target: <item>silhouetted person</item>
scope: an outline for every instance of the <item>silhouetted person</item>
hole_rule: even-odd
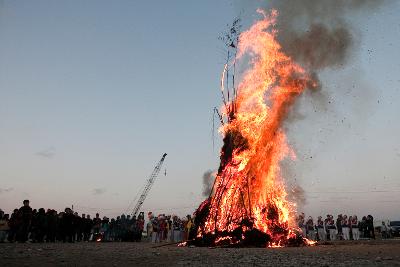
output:
[[[77,236],[79,235],[80,227],[80,218],[77,212],[74,212],[73,215],[73,236],[72,234],[73,241],[77,241],[78,237],[80,242],[81,238],[81,237]]]
[[[78,217],[76,218],[77,226],[77,241],[79,242],[83,240],[84,239],[84,235],[85,225],[86,218],[85,214],[82,214],[82,217]]]
[[[101,218],[100,218],[98,213],[96,213],[96,217],[93,220],[93,234],[96,235],[100,233],[101,226],[102,222]]]
[[[343,217],[342,219],[342,214],[338,215],[336,222],[337,234],[340,241],[343,237],[342,227],[342,223]]]
[[[363,234],[363,238],[370,238],[370,236],[368,230],[367,224],[367,220],[366,216],[363,216],[361,222],[358,224],[360,224],[359,228],[360,230]]]
[[[29,233],[32,220],[32,209],[29,205],[29,200],[24,200],[23,202],[23,206],[19,209],[18,214],[20,218],[20,223],[17,235],[17,241],[20,242],[26,242],[28,239],[28,235]]]
[[[88,242],[90,238],[92,227],[93,226],[92,221],[90,217],[90,215],[87,215],[85,220],[84,223],[85,224],[84,227],[84,241]]]
[[[53,210],[48,210],[46,216],[47,225],[46,232],[46,241],[49,242],[55,242],[56,240],[57,235],[58,217],[57,211]]]
[[[30,238],[34,243],[36,242],[36,238],[37,220],[37,211],[38,210],[34,209],[32,211],[32,217],[29,232],[30,232],[30,236],[28,233],[28,239]]]
[[[121,221],[121,216],[117,216],[116,220],[115,221],[115,240],[117,241],[121,241],[122,226]]]
[[[19,228],[19,222],[20,220],[18,214],[19,210],[18,209],[14,209],[13,213],[12,213],[9,221],[9,225],[10,229],[9,228],[8,238],[7,238],[9,242],[15,242],[16,240],[17,233]]]
[[[110,241],[116,241],[116,222],[114,218],[112,218],[109,225],[109,233],[110,231],[109,237]]]
[[[137,224],[137,219],[135,215],[133,215],[131,220],[129,220],[128,242],[129,241],[135,241],[137,237],[137,227],[136,222]]]
[[[373,217],[372,215],[368,215],[366,219],[367,229],[368,232],[371,238],[375,239],[375,234],[373,221]]]
[[[4,214],[4,213],[0,208],[0,243],[3,243],[5,240],[9,230],[9,226],[8,222],[9,222],[8,218],[8,214]]]
[[[139,242],[140,240],[141,242],[142,235],[143,229],[144,231],[144,213],[140,213],[136,222],[136,236],[135,241]]]
[[[47,231],[47,223],[46,216],[44,208],[40,208],[36,216],[35,221],[35,241],[40,243],[44,241],[44,237]]]
[[[71,209],[69,208],[65,208],[65,212],[62,218],[62,226],[64,235],[63,236],[63,242],[73,242],[74,240],[73,236],[74,234],[74,215]]]

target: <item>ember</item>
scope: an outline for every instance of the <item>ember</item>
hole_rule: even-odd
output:
[[[219,168],[210,197],[201,204],[196,212],[197,237],[186,244],[209,246],[242,246],[273,247],[307,245],[313,244],[300,235],[294,220],[296,209],[295,203],[288,202],[283,178],[280,171],[280,162],[287,157],[295,158],[295,154],[288,145],[282,125],[290,107],[305,89],[315,87],[315,83],[309,75],[289,57],[283,53],[276,39],[277,32],[274,28],[278,11],[272,10],[270,15],[261,10],[257,10],[263,17],[248,30],[238,35],[235,22],[227,38],[231,42],[230,47],[238,48],[230,63],[228,51],[228,62],[224,67],[221,84],[224,105],[219,113],[222,126],[220,130],[223,136],[223,146],[221,151]],[[249,68],[244,74],[237,88],[234,83],[236,61],[243,59],[245,55],[250,57]],[[232,81],[229,83],[229,71],[233,67]],[[237,39],[231,38],[237,33]]]

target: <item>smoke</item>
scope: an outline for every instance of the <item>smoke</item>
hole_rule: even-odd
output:
[[[366,82],[359,68],[346,68],[355,58],[356,52],[360,49],[361,40],[360,27],[353,18],[361,14],[366,16],[377,11],[384,5],[390,4],[389,0],[272,0],[264,4],[263,8],[272,9],[277,9],[279,13],[276,26],[278,30],[277,38],[284,52],[291,57],[311,74],[313,80],[320,85],[311,90],[307,90],[298,102],[292,108],[287,119],[286,123],[290,124],[295,121],[302,120],[307,116],[302,115],[302,111],[314,112],[325,112],[336,105],[330,105],[333,101],[345,103],[357,111],[353,116],[364,114],[357,119],[357,124],[353,124],[352,131],[360,127],[365,119],[365,113],[373,108],[372,100],[377,91]],[[333,89],[323,85],[325,78],[333,76],[337,86]],[[347,76],[340,76],[338,69],[346,69]],[[350,94],[358,97],[349,99]],[[315,124],[315,120],[308,123]]]
[[[297,207],[302,207],[306,204],[307,204],[305,193],[304,189],[299,185],[294,185],[290,190],[290,194],[288,194],[288,200],[297,204]]]
[[[208,197],[212,191],[213,185],[215,178],[214,172],[211,170],[207,170],[203,175],[202,179],[203,181],[203,187],[202,194],[204,197]]]
[[[305,91],[304,95],[292,108],[287,119],[286,124],[306,118],[301,113],[302,106],[313,106],[313,112],[327,112],[333,97],[344,99],[343,94],[350,92],[349,88],[355,88],[354,84],[362,84],[362,93],[351,92],[360,98],[360,103],[351,103],[352,106],[357,106],[365,112],[366,108],[371,109],[372,107],[362,103],[371,103],[371,97],[375,94],[373,89],[364,81],[359,69],[347,70],[352,72],[351,79],[348,83],[343,83],[343,77],[339,78],[335,72],[336,78],[342,82],[341,87],[343,91],[337,93],[327,90],[323,84],[324,79],[320,79],[320,75],[324,70],[323,78],[330,74],[328,70],[343,69],[353,61],[355,52],[359,50],[361,36],[360,32],[352,18],[362,14],[368,15],[376,11],[385,4],[390,4],[389,0],[271,0],[262,7],[268,9],[275,8],[279,13],[276,26],[278,30],[277,38],[284,52],[292,58],[310,73],[313,80],[319,85],[309,90]],[[361,124],[362,116],[359,121]]]
[[[94,195],[101,195],[105,193],[106,191],[106,189],[104,188],[95,188],[95,190],[94,188],[92,192],[93,194]]]
[[[278,0],[270,1],[269,8],[276,8],[279,12],[277,26],[279,30],[278,39],[284,51],[296,61],[306,68],[311,72],[316,72],[325,68],[338,67],[342,66],[348,62],[351,57],[351,53],[356,46],[356,36],[350,24],[346,19],[359,11],[365,12],[365,14],[376,9],[386,1],[382,0]]]

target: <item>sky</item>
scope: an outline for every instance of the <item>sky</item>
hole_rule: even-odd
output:
[[[257,18],[255,10],[259,1],[220,0],[190,1],[54,1],[46,0],[34,1],[0,0],[0,208],[8,212],[22,205],[22,199],[30,199],[31,206],[61,209],[73,205],[77,212],[113,216],[131,212],[135,198],[164,152],[168,153],[162,170],[141,210],[182,215],[193,212],[202,200],[202,176],[204,172],[218,167],[221,139],[216,132],[213,147],[213,107],[220,105],[219,81],[225,58],[223,46],[218,37],[240,12],[246,26]],[[306,202],[298,208],[313,216],[340,213],[373,214],[379,218],[400,219],[400,81],[399,24],[400,3],[394,1],[368,13],[359,13],[350,18],[358,44],[348,65],[321,72],[322,88],[330,100],[326,106],[305,94],[297,104],[303,118],[285,123],[290,143],[297,152],[297,161],[289,163],[291,176],[305,191]]]

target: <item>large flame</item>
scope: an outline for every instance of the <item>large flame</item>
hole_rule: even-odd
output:
[[[262,15],[262,19],[253,24],[250,29],[240,34],[238,45],[237,61],[250,58],[248,70],[244,73],[238,88],[236,98],[223,107],[222,114],[229,120],[220,129],[224,139],[224,145],[232,148],[223,148],[221,154],[221,163],[209,202],[209,211],[203,227],[199,228],[198,235],[211,234],[234,231],[240,227],[244,233],[249,228],[254,228],[270,236],[269,246],[279,246],[293,235],[294,223],[295,203],[288,202],[284,181],[281,175],[280,162],[288,156],[294,158],[295,154],[288,145],[282,125],[290,107],[301,93],[308,87],[312,87],[313,81],[305,71],[283,52],[280,45],[276,39],[277,32],[274,27],[278,13],[274,9],[268,16],[263,10],[257,10]],[[230,239],[220,237],[216,241]],[[225,75],[226,65],[222,74]]]

